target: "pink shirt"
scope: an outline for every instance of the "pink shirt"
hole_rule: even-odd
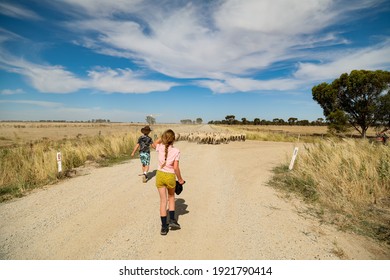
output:
[[[175,173],[174,170],[174,166],[173,168],[174,161],[179,161],[180,155],[180,150],[176,148],[171,145],[170,145],[168,149],[168,153],[166,163],[166,164],[162,169],[161,167],[165,161],[165,145],[163,144],[157,144],[156,149],[158,153],[158,170],[161,171],[169,173]]]

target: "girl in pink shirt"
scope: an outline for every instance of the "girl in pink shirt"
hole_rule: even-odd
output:
[[[156,186],[158,190],[160,198],[160,215],[162,224],[161,235],[167,235],[169,226],[172,229],[180,229],[180,226],[175,218],[175,197],[176,177],[180,184],[184,184],[185,182],[182,177],[179,166],[180,152],[173,144],[175,140],[175,134],[170,128],[162,134],[161,138],[156,140],[153,145],[158,153],[158,167],[156,177]],[[169,224],[167,222],[167,202],[168,206],[170,219]]]

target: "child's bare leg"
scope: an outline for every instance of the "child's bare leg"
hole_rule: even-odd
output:
[[[169,207],[169,211],[175,211],[175,190],[174,188],[172,189],[168,189],[168,195]]]
[[[160,216],[162,217],[166,217],[167,215],[167,204],[168,200],[167,199],[167,194],[166,189],[165,187],[161,187],[159,188],[158,188],[160,199]]]

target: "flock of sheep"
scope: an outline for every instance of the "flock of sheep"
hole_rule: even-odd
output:
[[[211,132],[195,132],[193,133],[177,133],[176,136],[176,141],[184,141],[195,142],[198,144],[227,144],[231,141],[244,141],[246,140],[246,136],[245,134],[233,133]]]

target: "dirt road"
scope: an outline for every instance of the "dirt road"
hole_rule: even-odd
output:
[[[140,259],[144,260],[171,259],[204,260],[225,259],[299,259],[303,260],[322,259],[389,259],[388,255],[376,244],[356,235],[342,233],[331,227],[322,225],[314,218],[301,214],[305,207],[297,201],[287,201],[266,184],[272,174],[270,169],[292,154],[293,143],[281,143],[246,141],[220,145],[201,145],[180,141],[176,145],[182,151],[181,166],[183,177],[187,181],[183,192],[176,200],[178,220],[183,229],[169,232],[167,236],[160,236],[159,199],[155,186],[155,176],[146,184],[141,182],[139,160],[133,160],[116,166],[89,170],[88,174],[76,177],[34,192],[23,198],[0,204],[0,259]],[[157,165],[156,154],[152,152],[152,172]]]

